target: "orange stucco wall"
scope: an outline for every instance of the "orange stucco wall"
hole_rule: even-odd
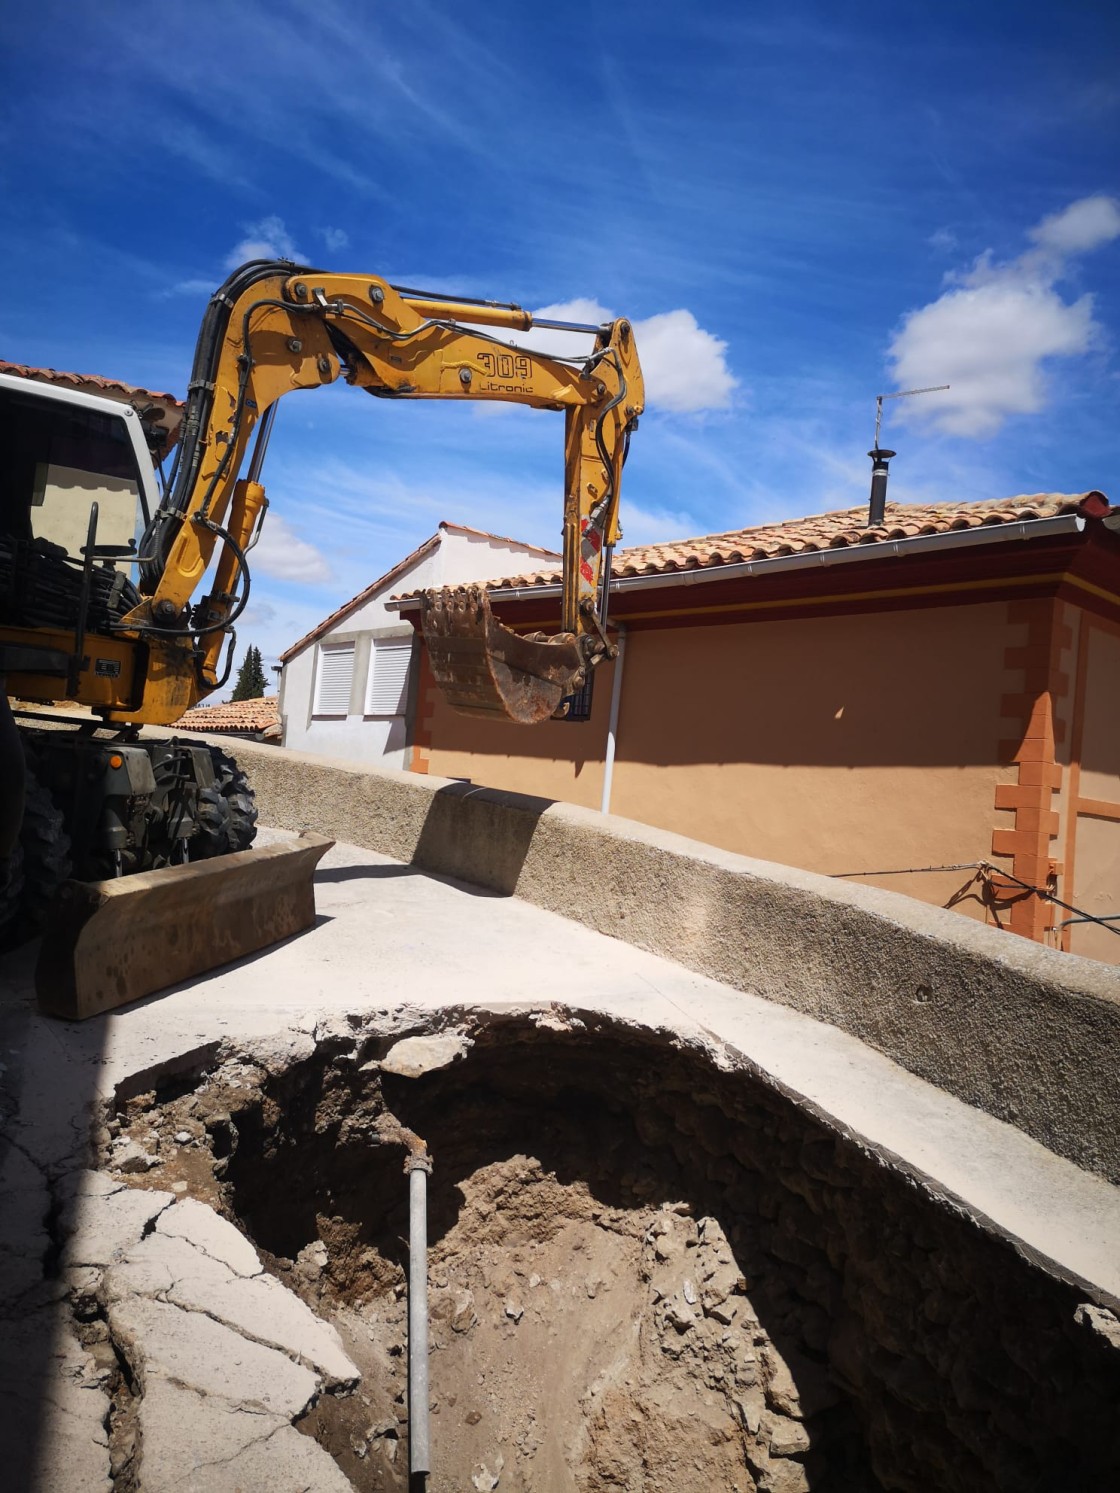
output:
[[[715,626],[629,630],[611,804],[612,811],[743,853],[830,873],[940,865],[991,857],[993,828],[1012,824],[1012,816],[994,807],[996,785],[1015,777],[1000,749],[1009,726],[999,713],[1008,688],[1007,649],[1025,636],[1001,602],[886,613],[741,622]],[[432,718],[431,772],[599,807],[611,676],[607,668],[597,683],[594,716],[587,725],[550,724],[533,732],[457,717],[438,700]],[[984,919],[986,910],[968,871],[868,879],[942,905],[959,895],[959,910]]]
[[[442,777],[467,778],[486,786],[533,794],[598,809],[601,801],[612,665],[603,665],[596,680],[591,720],[579,723],[550,722],[529,729],[456,714],[431,683],[425,725],[430,739],[425,770]]]
[[[1064,810],[1066,900],[1099,916],[1120,915],[1120,626],[1083,613],[1078,622],[1073,692],[1074,706]],[[1120,962],[1120,936],[1092,923],[1069,924],[1062,946],[1091,958]]]

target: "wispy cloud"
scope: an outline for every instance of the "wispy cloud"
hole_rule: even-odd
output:
[[[954,252],[959,244],[956,235],[949,229],[943,227],[934,231],[929,237],[927,241],[930,247],[937,252],[945,254]]]
[[[181,280],[155,293],[157,298],[161,300],[179,296],[199,296],[211,294],[217,287],[214,278],[195,277]]]
[[[704,532],[704,525],[690,512],[682,508],[651,507],[647,509],[629,501],[625,506],[623,547],[631,547],[663,542],[668,540],[694,537]]]
[[[207,134],[174,110],[168,110],[162,122],[159,137],[161,147],[189,163],[201,174],[225,188],[235,187],[245,195],[250,197],[259,195],[259,191],[235,166],[235,157],[230,149],[228,140],[218,140]]]
[[[225,267],[231,270],[248,261],[259,259],[285,259],[300,262],[306,258],[298,250],[282,219],[277,215],[269,215],[261,220],[243,225],[244,236],[226,256]]]
[[[933,423],[934,427],[959,436],[976,437],[993,435],[1009,416],[1039,412],[1049,399],[1046,372],[1051,359],[1080,357],[1098,345],[1101,333],[1090,294],[1068,301],[1058,288],[1071,272],[1073,260],[1120,236],[1120,203],[1111,197],[1087,197],[1046,218],[1028,232],[1033,246],[1007,262],[996,262],[990,251],[980,256],[966,273],[950,277],[946,291],[935,301],[906,315],[888,350],[892,375],[899,388],[948,383],[951,390],[901,410],[900,417]]]
[[[252,552],[251,569],[280,580],[312,585],[328,583],[332,578],[332,569],[327,559],[320,550],[300,536],[284,517],[271,511],[266,517],[259,542]]]
[[[340,252],[349,247],[350,237],[347,231],[341,228],[327,226],[316,229],[316,231],[330,253]]]

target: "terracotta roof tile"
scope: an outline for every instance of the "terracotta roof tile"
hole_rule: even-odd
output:
[[[101,394],[131,404],[139,413],[154,406],[162,407],[161,420],[150,422],[164,436],[164,449],[170,449],[178,439],[186,404],[171,393],[153,391],[99,375],[85,374],[23,365],[0,359],[0,373],[70,388],[83,393]]]
[[[279,724],[278,696],[265,696],[258,698],[196,707],[188,711],[179,719],[172,723],[173,727],[203,732],[263,732]]]
[[[909,505],[888,502],[882,527],[867,528],[867,505],[695,538],[616,550],[612,570],[613,577],[663,574],[859,545],[872,547],[894,540],[1041,519],[1078,511],[1080,505],[1092,498],[1094,509],[1108,506],[1099,494],[1042,494],[976,502]],[[559,564],[485,583],[491,591],[557,583],[560,577]]]
[[[549,557],[559,558],[559,552],[512,538],[486,531],[467,525],[451,521],[440,521],[439,526],[440,530],[453,530],[498,543],[510,545]]]

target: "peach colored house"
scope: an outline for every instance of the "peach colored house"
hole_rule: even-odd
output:
[[[967,504],[888,505],[884,526],[869,531],[864,508],[616,553],[610,622],[622,645],[619,660],[599,670],[589,719],[528,729],[456,715],[441,699],[422,658],[412,769],[601,808],[746,854],[836,875],[852,875],[1079,954],[1120,963],[1120,777],[1120,515],[1096,492]],[[519,630],[555,625],[560,600],[556,568],[552,565],[489,586],[496,616]],[[415,601],[396,603],[415,625]]]

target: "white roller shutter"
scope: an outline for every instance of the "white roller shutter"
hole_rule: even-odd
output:
[[[343,716],[348,715],[354,659],[354,643],[330,647],[322,646],[319,651],[314,715]]]
[[[372,647],[365,714],[376,716],[393,716],[403,714],[406,708],[409,667],[413,645],[411,637],[399,639],[375,640]]]

